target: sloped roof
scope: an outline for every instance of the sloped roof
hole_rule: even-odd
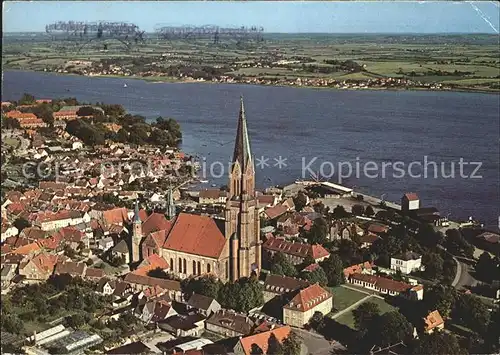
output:
[[[432,329],[445,323],[437,309],[435,311],[430,312],[428,316],[424,318],[425,326],[425,330],[427,331]]]
[[[312,245],[308,244],[304,244],[296,242],[290,242],[282,238],[270,237],[266,241],[263,245],[263,249],[279,252],[296,256],[304,258],[309,255],[315,259],[326,257],[330,255],[330,254],[325,248],[318,244]]]
[[[142,231],[143,235],[147,235],[153,232],[157,231],[166,230],[170,229],[172,222],[166,219],[165,215],[158,213],[152,213],[142,224]],[[139,214],[140,217],[140,211]]]
[[[415,193],[405,193],[404,198],[405,196],[408,201],[418,201],[419,199],[417,194]]]
[[[273,333],[277,339],[281,343],[286,338],[287,338],[291,331],[291,327],[287,326],[282,327],[276,328],[270,331],[255,334],[250,336],[244,337],[240,339],[240,343],[246,355],[250,355],[251,353],[252,344],[256,344],[262,350],[264,354],[267,352],[269,338]]]
[[[277,275],[269,274],[266,278],[264,284],[264,290],[268,292],[281,293],[293,291],[311,285],[310,281],[295,278],[286,276]]]
[[[104,222],[108,225],[115,224],[121,224],[128,221],[128,213],[127,209],[123,207],[124,208],[116,208],[109,210],[103,212],[103,218]]]
[[[315,307],[333,296],[330,293],[317,284],[314,284],[310,286],[299,291],[297,295],[284,307],[295,311],[305,312]]]
[[[180,213],[176,218],[173,226],[168,236],[163,248],[203,256],[214,258],[218,258],[222,253],[225,243],[225,237],[213,219],[209,217],[184,213]]]
[[[208,310],[213,302],[215,302],[213,298],[198,294],[194,293],[190,298],[187,304],[192,307],[193,307],[197,309]]]

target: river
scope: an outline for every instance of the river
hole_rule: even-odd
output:
[[[489,227],[498,227],[499,205],[499,114],[500,95],[456,92],[406,91],[352,91],[226,84],[188,83],[155,83],[131,79],[74,76],[35,72],[5,71],[3,77],[3,101],[19,99],[25,91],[39,98],[75,97],[80,101],[122,104],[130,113],[153,119],[159,116],[172,117],[180,122],[184,137],[182,147],[186,152],[197,155],[201,161],[206,163],[208,175],[212,165],[216,176],[220,171],[220,165],[213,162],[222,162],[226,171],[232,152],[238,114],[240,94],[244,97],[252,151],[256,158],[267,158],[266,164],[256,167],[257,187],[289,183],[297,179],[310,178],[310,172],[322,174],[322,179],[351,186],[357,190],[379,196],[383,194],[386,200],[398,202],[404,192],[415,192],[420,196],[421,206],[435,206],[446,216],[457,219],[465,219],[469,216],[477,217]],[[221,178],[207,176],[211,183],[226,184],[227,178],[225,173]],[[350,165],[353,171],[350,177],[339,179],[339,167],[346,176]],[[428,169],[426,174],[423,168],[426,161]],[[460,159],[468,165],[463,164],[460,172]]]

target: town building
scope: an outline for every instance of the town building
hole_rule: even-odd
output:
[[[269,339],[272,333],[281,344],[289,335],[292,329],[288,326],[284,326],[282,327],[278,327],[268,331],[255,334],[240,338],[233,350],[235,355],[248,355],[255,354],[256,346],[260,349],[258,353],[267,354]]]
[[[225,222],[205,216],[186,213],[182,213],[168,221],[165,216],[154,213],[143,222],[139,219],[135,219],[134,226],[135,236],[130,236],[136,243],[140,234],[140,257],[144,258],[152,254],[157,254],[163,257],[169,264],[172,272],[182,278],[207,274],[212,274],[223,280],[235,280],[241,277],[248,277],[254,272],[258,274],[261,268],[260,222],[254,185],[255,175],[249,140],[243,101],[241,100],[236,140],[235,144],[232,168],[229,175],[229,190],[225,210]]]
[[[390,267],[392,270],[399,271],[404,274],[409,274],[415,271],[419,271],[422,266],[422,256],[416,253],[412,252],[407,252],[391,257],[391,265]]]
[[[401,203],[401,208],[403,212],[413,211],[414,210],[418,210],[420,207],[420,203],[418,195],[415,193],[405,193],[402,198]]]
[[[223,309],[213,314],[206,321],[206,329],[212,332],[228,337],[244,336],[250,334],[255,324],[250,318],[243,314],[237,313],[231,310],[225,310]]]
[[[314,284],[310,286],[300,290],[287,305],[283,306],[283,319],[285,324],[296,327],[302,327],[309,322],[315,312],[319,312],[325,315],[331,312],[333,305],[333,298],[332,294],[317,284]]]
[[[187,303],[187,310],[193,309],[206,317],[208,317],[213,313],[217,312],[221,309],[221,305],[213,298],[198,294],[193,294],[189,299]]]
[[[355,274],[350,275],[348,282],[362,287],[367,289],[376,291],[383,294],[387,294],[391,296],[401,296],[413,300],[423,300],[423,286],[419,285],[413,286],[404,282],[398,281],[383,277],[372,275],[355,273]]]
[[[291,277],[271,274],[268,274],[264,282],[264,289],[263,294],[265,303],[276,297],[280,297],[297,290],[303,288],[310,286],[311,284],[309,281]]]
[[[271,236],[265,242],[262,247],[267,262],[271,261],[272,257],[277,253],[283,253],[292,264],[296,265],[302,263],[305,259],[308,256],[312,257],[316,262],[320,262],[329,257],[330,253],[320,244],[310,245],[312,244],[305,244],[298,242],[291,242],[281,238]]]
[[[225,204],[227,200],[227,192],[222,190],[216,189],[204,189],[199,192],[199,200],[198,200],[200,204]]]
[[[432,333],[436,330],[440,330],[444,329],[444,327],[445,323],[438,310],[433,310],[435,311],[430,312],[427,317],[424,318],[424,332],[428,334]]]

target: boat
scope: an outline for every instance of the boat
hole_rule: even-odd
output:
[[[127,84],[123,84],[125,85],[122,87],[127,88]]]
[[[199,180],[200,183],[207,183],[210,181],[206,180]]]
[[[217,187],[217,184],[213,184],[210,186],[214,187]]]

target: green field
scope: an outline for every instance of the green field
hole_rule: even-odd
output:
[[[217,46],[209,40],[160,40],[153,34],[149,34],[146,41],[129,47],[116,40],[110,39],[85,43],[61,37],[52,39],[42,33],[28,39],[21,36],[11,35],[3,36],[2,63],[4,67],[12,69],[53,71],[64,69],[69,60],[82,60],[100,64],[104,60],[118,60],[122,68],[132,70],[133,77],[141,77],[156,81],[173,81],[177,79],[167,76],[157,76],[155,72],[175,66],[224,68],[223,75],[272,79],[319,78],[339,80],[366,81],[375,78],[402,78],[425,83],[440,83],[459,90],[485,90],[498,92],[500,88],[500,53],[497,35],[409,35],[343,34],[265,34],[263,42],[238,43],[230,40]],[[330,62],[353,61],[364,68],[354,71]],[[148,76],[140,75],[145,71],[154,71]],[[277,64],[284,60],[286,64]],[[316,68],[312,72],[309,67]]]
[[[335,313],[344,309],[348,307],[367,296],[367,294],[346,288],[341,286],[330,288],[330,289],[333,294],[333,306],[336,311]]]
[[[385,302],[385,300],[372,296],[372,297],[366,300],[365,302],[372,302],[378,305],[380,310],[381,314],[395,310],[397,309]],[[350,311],[345,313],[335,319],[337,322],[345,325],[349,327],[354,329],[354,319],[353,315],[352,310]]]

